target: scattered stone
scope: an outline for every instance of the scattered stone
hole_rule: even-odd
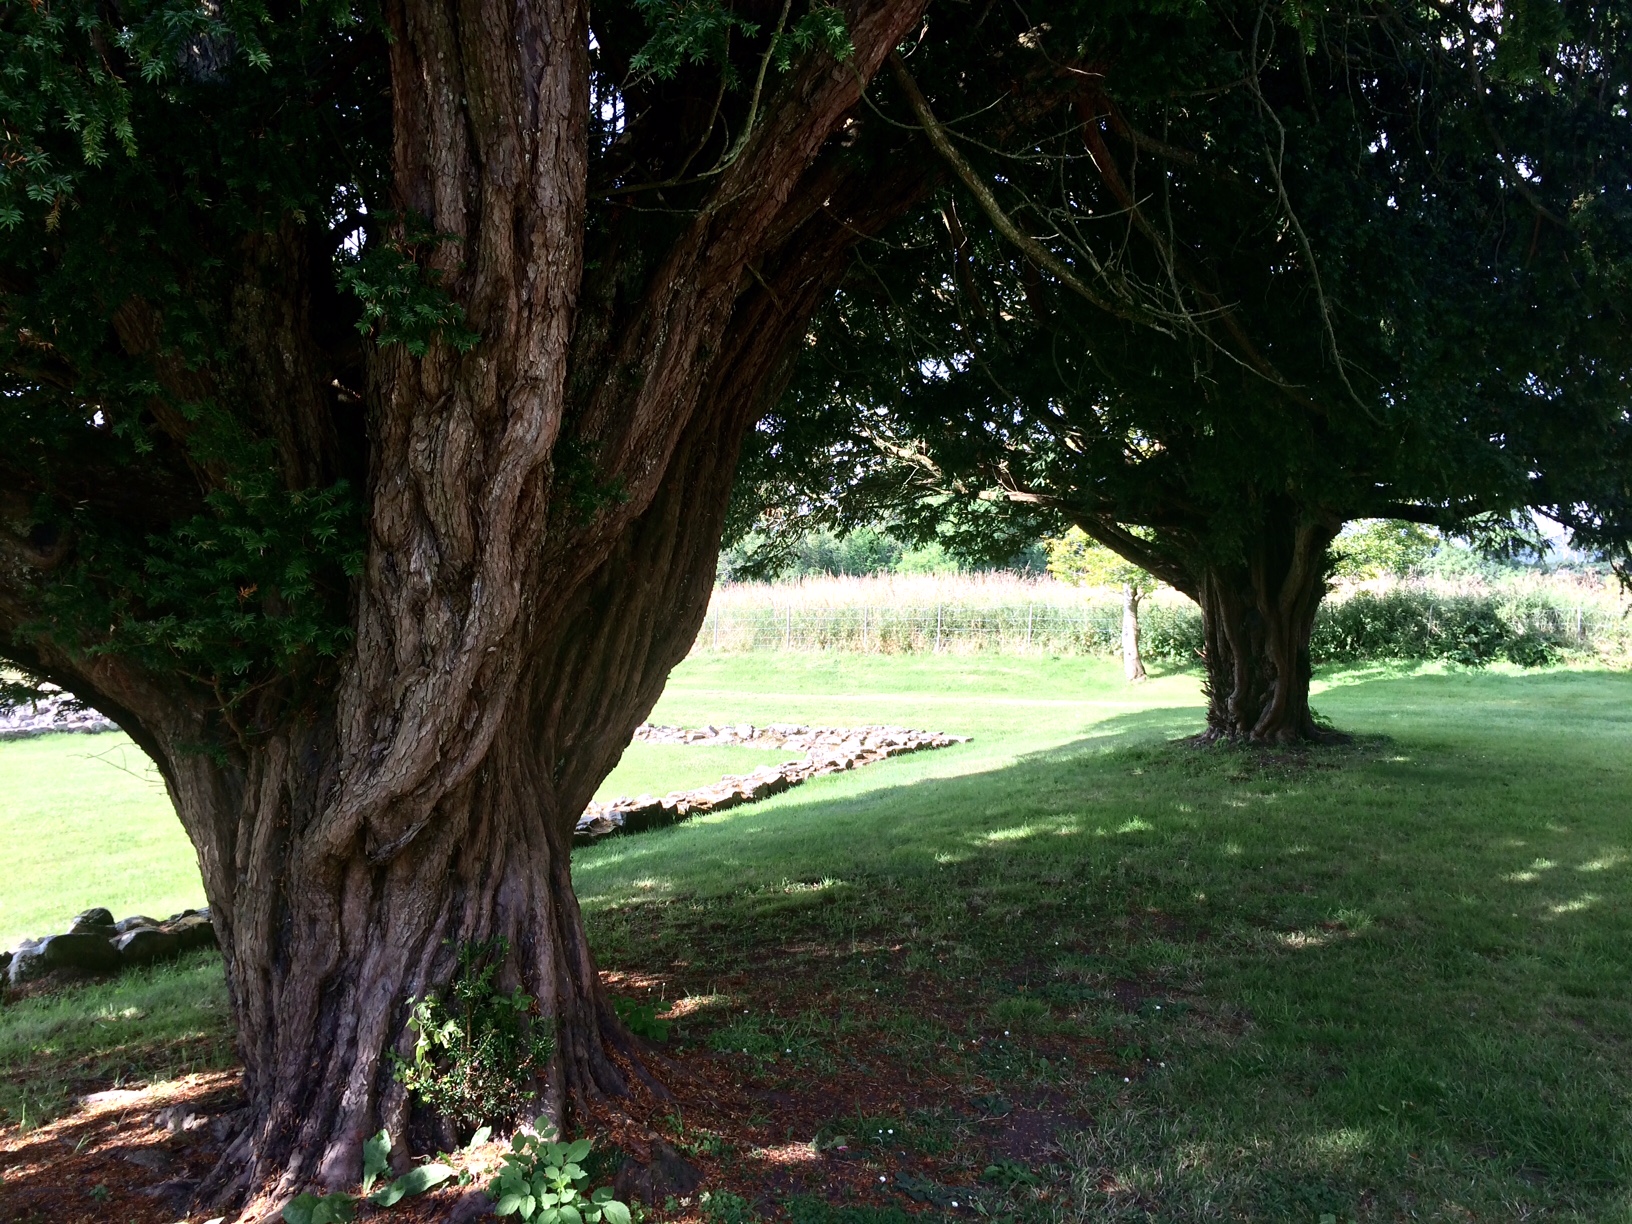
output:
[[[126,966],[144,965],[179,955],[183,950],[183,938],[179,933],[156,928],[138,927],[116,937],[114,945]]]
[[[204,1126],[209,1121],[206,1117],[183,1105],[175,1105],[160,1110],[153,1116],[153,1124],[175,1135]]]
[[[158,928],[163,932],[177,936],[181,950],[185,951],[197,948],[215,946],[217,942],[212,922],[207,911],[188,911]]]
[[[97,934],[107,939],[115,930],[115,922],[111,913],[107,908],[98,907],[81,912],[72,920],[70,930],[71,934]]]
[[[118,952],[105,936],[87,932],[71,932],[48,937],[38,945],[38,953],[47,969],[71,968],[89,970],[94,972],[115,970],[121,967],[121,960]]]
[[[51,685],[43,685],[38,700],[0,708],[0,740],[32,737],[59,732],[95,733],[118,730],[117,725],[98,712],[81,704],[73,696]]]
[[[747,723],[721,729],[709,725],[696,730],[643,724],[635,730],[636,741],[664,744],[723,744],[804,752],[804,758],[761,767],[747,775],[726,777],[718,783],[687,792],[674,792],[658,800],[648,795],[589,804],[575,828],[574,842],[582,845],[616,833],[631,833],[675,823],[698,813],[717,812],[774,795],[822,774],[844,771],[901,754],[966,742],[969,738],[883,726],[870,726],[856,729],[816,728],[791,724],[771,724],[760,728]]]
[[[106,972],[171,958],[196,948],[215,946],[217,939],[208,908],[184,911],[163,922],[139,915],[115,922],[109,909],[98,906],[74,916],[66,933],[22,942],[15,950],[0,953],[0,974],[10,986],[19,986],[60,969]]]
[[[42,976],[49,971],[49,966],[45,965],[40,946],[43,941],[35,940],[26,940],[13,950],[7,972],[8,983],[14,987]]]
[[[613,1185],[615,1197],[626,1202],[636,1197],[650,1206],[660,1206],[668,1196],[684,1197],[692,1194],[702,1185],[703,1173],[688,1162],[673,1148],[661,1140],[653,1140],[650,1158],[644,1163],[631,1156],[625,1159],[614,1178]]]
[[[154,1172],[161,1172],[169,1168],[173,1159],[166,1153],[156,1148],[142,1148],[127,1152],[122,1156],[125,1161]]]

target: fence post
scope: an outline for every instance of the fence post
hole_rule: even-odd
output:
[[[1025,644],[1028,651],[1032,643],[1032,635],[1034,604],[1028,604],[1027,609],[1027,624]]]
[[[785,649],[791,650],[792,612],[793,611],[791,601],[786,610],[785,635]]]
[[[936,624],[936,636],[934,650],[937,654],[941,648],[942,626],[942,606],[938,601],[937,605]]]
[[[867,643],[868,621],[868,609],[864,604],[861,610],[862,615],[861,638],[861,647],[862,653],[866,651]]]

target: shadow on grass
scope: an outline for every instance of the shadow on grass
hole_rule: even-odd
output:
[[[1192,748],[1167,742],[1196,729],[1193,706],[1110,717],[1070,743],[974,771],[841,794],[810,794],[598,848],[575,867],[595,943],[607,967],[683,979],[692,964],[715,972],[822,978],[837,1003],[860,981],[888,1006],[892,981],[861,975],[860,957],[890,948],[901,998],[967,991],[972,1026],[1010,997],[1045,1001],[1048,1023],[1092,1035],[1128,1057],[1126,1077],[1021,1072],[1013,1090],[1063,1092],[1098,1123],[1072,1145],[1060,1173],[1091,1218],[1371,1219],[1393,1217],[1619,1219],[1632,1210],[1632,1148],[1624,1122],[1632,1087],[1632,1013],[1622,988],[1632,927],[1632,769],[1624,677],[1589,673],[1399,675],[1383,672],[1331,692],[1330,712],[1359,742],[1294,754]],[[1003,1078],[991,1067],[960,1067],[942,1049],[942,1075],[971,1085]]]

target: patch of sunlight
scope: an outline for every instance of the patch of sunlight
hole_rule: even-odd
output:
[[[1190,813],[1195,810],[1192,804],[1185,803],[1176,803],[1175,807],[1178,812]]]
[[[729,1006],[734,1002],[731,996],[720,994],[708,994],[710,995],[685,996],[674,1001],[665,1014],[670,1019],[679,1019]]]
[[[1304,1140],[1311,1152],[1327,1159],[1351,1158],[1369,1151],[1375,1144],[1375,1136],[1369,1127],[1341,1127],[1327,1133],[1309,1136]]]
[[[119,1020],[134,1020],[144,1018],[147,1013],[142,1009],[132,1006],[117,1010],[110,1004],[99,1009],[96,1015],[97,1020],[108,1022]]]
[[[1549,907],[1550,913],[1556,916],[1583,911],[1597,904],[1601,900],[1598,895],[1590,893],[1584,893],[1570,901],[1557,904]]]
[[[1022,840],[1035,836],[1038,830],[1033,824],[1029,823],[1018,826],[990,831],[980,836],[980,840],[990,843],[995,843]]]
[[[1233,797],[1224,799],[1224,805],[1235,808],[1244,808],[1248,806],[1247,801]]]
[[[1411,763],[1414,758],[1403,755],[1396,755],[1384,758],[1384,760],[1390,763]]]
[[[1299,843],[1295,843],[1285,849],[1285,853],[1289,855],[1298,855],[1310,853],[1310,848],[1303,844]]]
[[[1059,822],[1053,831],[1056,836],[1069,836],[1078,834],[1082,831],[1080,822],[1074,819],[1067,819]]]
[[[938,864],[943,866],[954,865],[968,860],[969,855],[942,851],[934,854],[934,861]]]
[[[1600,857],[1582,864],[1575,869],[1579,872],[1597,872],[1611,870],[1628,861],[1628,855],[1621,851],[1613,851]]]
[[[782,885],[782,891],[788,893],[814,893],[839,886],[844,881],[828,877],[813,882],[795,881],[784,881]]]
[[[670,884],[666,881],[648,877],[632,881],[632,887],[644,891],[650,891],[671,888]]]
[[[1292,931],[1276,933],[1275,939],[1281,946],[1297,950],[1323,947],[1330,941],[1330,934],[1323,932]]]
[[[1139,818],[1135,818],[1124,823],[1115,831],[1119,834],[1125,834],[1152,831],[1154,826]]]
[[[1225,855],[1232,857],[1237,857],[1243,855],[1243,849],[1240,844],[1230,841],[1224,844],[1222,851]]]
[[[1511,873],[1504,877],[1507,881],[1517,883],[1527,883],[1536,881],[1542,872],[1554,869],[1557,864],[1550,860],[1543,858],[1537,858],[1528,869]]]
[[[1505,848],[1523,848],[1528,844],[1524,839],[1512,838],[1507,838],[1497,844]]]
[[[1337,910],[1333,916],[1334,920],[1352,932],[1359,932],[1367,929],[1373,924],[1373,918],[1367,911],[1345,907]]]

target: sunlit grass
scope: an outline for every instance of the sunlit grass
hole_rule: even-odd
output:
[[[1632,677],[1606,672],[1373,668],[1321,677],[1319,711],[1358,738],[1352,746],[1303,754],[1202,750],[1170,743],[1199,727],[1197,679],[1181,672],[1127,688],[1112,664],[1080,659],[786,655],[694,658],[677,670],[653,720],[692,726],[723,722],[890,723],[973,735],[973,743],[821,778],[763,803],[580,851],[573,869],[600,964],[687,999],[679,1011],[713,1045],[765,1066],[827,1075],[836,1034],[856,1035],[945,1087],[947,1109],[995,1091],[1091,1119],[1052,1172],[1060,1224],[1082,1220],[1632,1220],[1632,768]],[[158,791],[115,789],[86,751],[108,740],[62,740],[0,746],[0,780],[21,803],[2,810],[56,892],[8,871],[0,890],[7,918],[45,900],[51,917],[96,903],[161,910],[141,888],[196,886],[196,871]],[[174,968],[0,1009],[0,1111],[50,1111],[90,1076],[150,1075],[228,1056],[219,961],[203,955]],[[753,760],[635,745],[609,789],[658,793],[750,767]],[[727,1008],[714,977],[776,989],[794,951],[813,1010],[778,1019],[735,984]],[[1119,1065],[1086,1070],[1032,1049],[1067,1034],[1097,1042]],[[961,1000],[951,1028],[907,1002],[927,996]],[[89,880],[77,865],[94,850],[105,869]]]

